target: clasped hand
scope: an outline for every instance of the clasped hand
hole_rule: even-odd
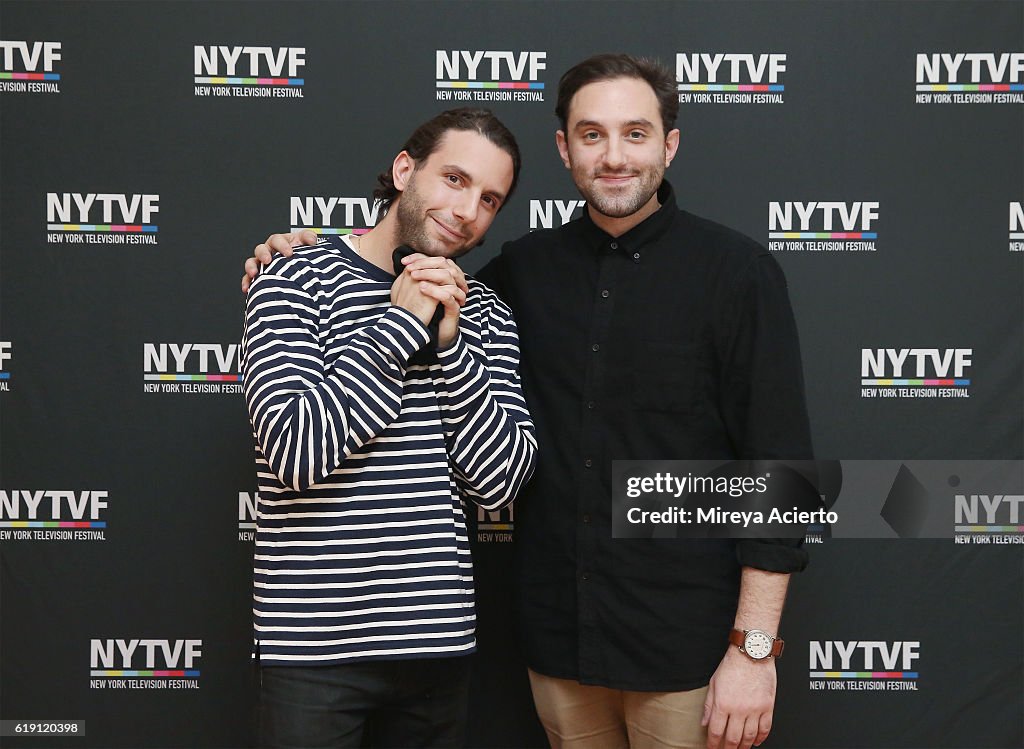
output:
[[[464,272],[450,259],[415,253],[402,259],[405,271],[397,277],[391,289],[391,303],[412,312],[426,326],[431,320],[439,303],[445,311],[438,328],[438,346],[442,349],[452,345],[458,333],[458,324],[461,307],[465,304],[468,287]]]

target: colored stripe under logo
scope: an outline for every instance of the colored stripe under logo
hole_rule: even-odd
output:
[[[542,82],[492,82],[470,81],[436,81],[436,88],[469,89],[508,89],[531,90],[543,90],[546,85]]]
[[[973,92],[995,92],[1024,91],[1024,84],[917,84],[916,90],[922,92],[956,92],[960,91]]]
[[[200,671],[198,670],[90,670],[90,677],[200,677]]]
[[[783,92],[786,87],[782,84],[699,84],[678,84],[678,91],[694,92],[698,91],[721,92]]]
[[[111,232],[157,233],[159,228],[155,225],[123,225],[101,224],[47,224],[47,231],[78,231]]]
[[[0,72],[0,80],[20,80],[51,81],[57,81],[61,80],[60,74],[52,73],[24,73]]]
[[[194,82],[198,84],[233,85],[289,86],[300,86],[304,85],[304,78],[271,78],[249,77],[195,77]]]
[[[198,381],[221,382],[242,382],[241,376],[237,374],[223,374],[219,375],[211,374],[145,374],[143,378],[147,381]]]
[[[367,233],[371,229],[365,228],[359,228],[355,229],[351,228],[315,227],[289,227],[292,233],[307,230],[311,230],[320,235],[361,235]]]
[[[108,524],[104,521],[0,521],[0,528],[106,528]]]
[[[971,385],[971,379],[861,379],[861,386],[922,386],[926,387],[947,386],[952,386],[967,387]]]
[[[828,671],[809,672],[809,678],[831,678],[854,679],[918,679],[918,672],[903,671],[883,672]]]
[[[769,232],[769,239],[877,239],[877,232]]]
[[[1024,525],[958,525],[953,529],[957,532],[984,533],[1024,533]]]

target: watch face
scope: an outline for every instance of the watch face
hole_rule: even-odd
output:
[[[758,660],[766,658],[770,655],[773,643],[773,639],[767,634],[758,630],[751,630],[746,633],[744,640],[744,651],[751,657]]]

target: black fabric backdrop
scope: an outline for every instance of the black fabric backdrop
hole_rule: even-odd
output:
[[[1017,2],[259,2],[6,2],[0,8],[0,602],[0,718],[86,720],[86,736],[77,738],[0,737],[4,746],[147,747],[239,747],[255,740],[250,644],[252,441],[241,396],[230,380],[195,380],[188,391],[164,392],[175,374],[236,376],[243,302],[238,286],[242,259],[269,233],[308,224],[292,204],[342,198],[328,223],[317,213],[313,227],[367,228],[358,206],[415,124],[461,101],[445,98],[450,80],[512,81],[522,60],[525,100],[486,101],[519,137],[526,161],[518,193],[465,264],[474,271],[500,247],[578,197],[553,148],[557,78],[574,62],[599,51],[655,55],[675,67],[679,54],[784,55],[784,71],[773,81],[752,79],[743,60],[681,84],[774,84],[777,102],[682,103],[681,148],[669,175],[685,208],[737,228],[767,245],[775,231],[825,231],[820,207],[805,228],[771,226],[772,203],[877,203],[872,250],[773,248],[788,277],[802,339],[810,412],[819,456],[844,459],[1024,459],[1024,306],[1020,206],[1024,196],[1024,102],[938,100],[918,85],[999,84],[1023,84],[1024,4]],[[1024,560],[1020,545],[957,545],[950,539],[828,540],[812,547],[812,566],[794,581],[786,613],[773,747],[1014,747],[1024,745]],[[508,512],[474,529],[480,635],[469,741],[475,746],[541,746],[512,622],[509,566],[515,517]],[[965,397],[917,398],[866,394],[861,379],[901,375],[861,372],[862,349],[971,349]],[[814,646],[851,642],[918,643],[913,691],[814,688]],[[240,54],[237,74],[271,76],[271,59],[297,62],[291,84],[262,87],[302,96],[238,96],[261,86],[196,82],[227,70],[197,69],[195,47],[268,48]],[[96,237],[131,233],[67,228],[127,220],[114,197],[106,220],[101,197],[83,217],[74,202],[91,195],[158,195],[144,243],[100,243]],[[116,648],[133,640],[202,641],[195,676],[171,677],[158,689],[91,671],[184,667],[156,644],[124,661]],[[51,538],[18,522],[77,520],[103,539]],[[939,77],[918,79],[920,54],[937,57]],[[16,91],[22,73],[50,74],[32,90]],[[960,53],[992,56],[963,59],[954,79],[947,71]]]

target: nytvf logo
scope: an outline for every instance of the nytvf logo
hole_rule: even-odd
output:
[[[8,521],[99,521],[102,512],[108,508],[108,492],[104,490],[0,490],[0,519]]]
[[[0,41],[0,53],[2,53],[2,71],[13,73],[53,73],[56,62],[61,61],[61,42],[53,41],[38,41],[30,43],[26,41]]]
[[[499,510],[490,511],[478,506],[477,511],[477,541],[482,542],[493,542],[504,543],[513,541],[512,533],[514,529],[514,505],[510,504]]]
[[[779,84],[786,69],[787,54],[778,53],[765,53],[761,54],[739,53],[677,53],[676,58],[676,75],[678,84]]]
[[[47,221],[51,224],[153,224],[155,216],[159,211],[159,195],[155,194],[85,193],[66,193],[47,193]]]
[[[174,374],[197,373],[205,374],[212,372],[227,374],[240,372],[240,344],[174,343],[144,343],[144,369],[147,374],[176,373]]]
[[[202,654],[202,639],[91,639],[90,644],[90,667],[94,670],[127,670],[194,671]],[[101,673],[92,675],[107,675]]]
[[[585,200],[530,200],[529,226],[531,230],[542,228],[550,228],[563,225],[570,221],[575,211],[583,209],[586,204]]]
[[[871,232],[874,223],[879,217],[880,202],[865,201],[847,202],[828,201],[818,202],[774,201],[769,204],[769,217],[770,231],[787,232],[798,231],[802,232],[815,231]]]
[[[887,348],[883,349],[861,349],[861,378],[951,378],[961,379],[972,363],[973,349],[967,348],[946,349],[928,348],[898,349]]]
[[[959,525],[1001,525],[1016,526],[1021,524],[1024,495],[996,495],[976,494],[966,495],[956,494],[955,499],[955,522]]]
[[[983,53],[946,52],[942,53],[920,53],[916,55],[916,83],[921,84],[955,84],[959,83],[976,84],[1017,84],[1024,80],[1024,53]]]
[[[304,67],[306,48],[302,47],[236,46],[213,45],[207,46],[195,45],[194,50],[194,76],[218,76],[281,77],[296,78],[300,68]]]
[[[290,224],[293,231],[303,228],[312,228],[323,234],[336,233],[359,233],[375,226],[379,216],[380,203],[361,197],[355,198],[349,197],[291,196],[289,200]]]
[[[1009,202],[1009,236],[1011,240],[1024,240],[1024,203],[1020,202]],[[1020,249],[1024,250],[1024,245],[1014,249]]]
[[[897,671],[910,672],[915,671],[915,663],[919,657],[920,641],[809,641],[809,667],[812,672],[820,671],[869,672],[880,671],[893,672]]]
[[[238,501],[237,505],[238,513],[238,541],[250,541],[254,540],[256,521],[256,494],[248,492],[238,492]]]
[[[504,51],[436,50],[435,64],[436,81],[445,81],[538,82],[541,71],[546,70],[546,52],[532,51]]]

